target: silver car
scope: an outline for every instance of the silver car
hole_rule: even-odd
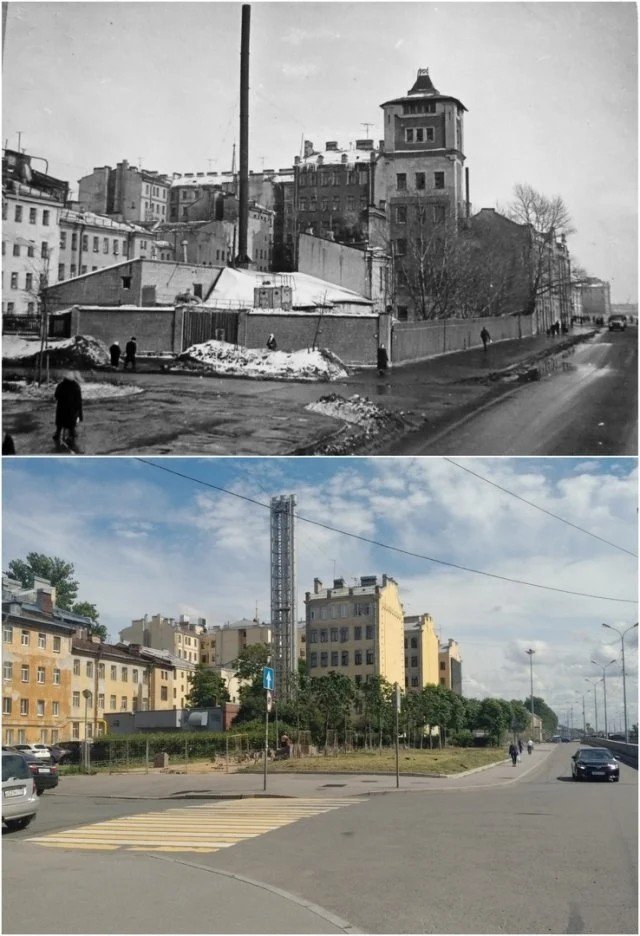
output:
[[[36,814],[38,807],[38,798],[34,778],[25,759],[18,753],[2,753],[2,820],[9,830],[19,830],[27,827]]]

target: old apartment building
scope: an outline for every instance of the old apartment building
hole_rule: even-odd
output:
[[[449,639],[447,643],[440,646],[439,653],[439,685],[443,686],[459,695],[462,695],[462,660],[458,643],[454,639]]]
[[[200,638],[200,662],[211,667],[229,667],[238,657],[241,651],[247,647],[257,644],[271,644],[272,634],[271,625],[256,620],[241,619],[237,621],[219,626],[211,626]]]
[[[404,686],[408,691],[421,689],[428,684],[439,685],[438,664],[439,643],[432,617],[428,613],[417,615],[404,616],[404,637],[405,671]]]
[[[149,615],[145,614],[143,618],[132,620],[131,625],[119,631],[120,641],[132,644],[136,644],[142,647],[166,651],[178,658],[196,664],[200,658],[200,640],[206,629],[206,622],[203,618],[192,622],[188,615],[182,615],[177,619],[157,614]]]
[[[343,579],[335,579],[332,587],[324,588],[320,579],[314,579],[314,592],[306,592],[306,657],[310,677],[322,676],[332,670],[347,676],[360,685],[369,677],[379,675],[389,682],[404,686],[404,659],[403,644],[404,636],[403,613],[397,582],[385,573],[380,580],[375,576],[362,576],[358,585],[348,586]]]
[[[122,160],[114,168],[107,166],[97,167],[88,175],[78,180],[78,202],[81,208],[100,214],[114,216],[125,221],[148,224],[166,221],[168,217],[170,179],[164,174],[131,166],[127,160]]]

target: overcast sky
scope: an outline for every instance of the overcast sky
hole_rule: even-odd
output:
[[[603,598],[637,599],[637,563],[633,557],[532,508],[443,459],[366,458],[226,459],[152,459],[159,464],[269,505],[271,495],[296,494],[298,514],[402,549],[498,575],[601,597],[589,598],[504,582],[411,557],[297,521],[298,617],[304,617],[304,595],[317,575],[326,585],[339,576],[351,583],[361,575],[389,573],[398,581],[406,613],[431,613],[441,640],[457,639],[463,658],[463,695],[522,698],[529,693],[529,647],[534,648],[534,693],[543,696],[562,718],[573,703],[575,726],[582,725],[582,694],[590,688],[585,679],[602,676],[590,661],[618,661],[606,670],[610,723],[622,721],[620,639],[602,627],[604,621],[623,630],[637,620],[637,605]],[[202,616],[216,626],[242,617],[270,619],[269,510],[129,458],[92,459],[4,459],[3,468],[4,565],[33,551],[59,556],[75,565],[82,600],[95,602],[113,638],[134,618],[147,614]],[[634,459],[554,459],[458,459],[460,464],[624,549],[636,550],[637,471]],[[626,639],[630,718],[637,720],[637,633],[634,629]],[[593,719],[593,696],[587,695],[587,718]]]
[[[613,302],[637,301],[637,32],[635,3],[598,3],[281,3],[253,2],[251,27],[250,164],[252,169],[290,167],[304,137],[317,144],[336,139],[342,146],[359,137],[382,138],[381,103],[409,91],[419,67],[428,67],[439,91],[458,98],[466,105],[466,151],[474,210],[508,203],[516,182],[527,182],[548,195],[562,195],[578,230],[569,240],[573,258],[591,273],[611,281]],[[16,148],[18,130],[26,151],[49,159],[51,173],[73,183],[97,166],[123,160],[165,172],[228,170],[238,133],[240,3],[124,2],[9,3],[3,79],[3,139]]]

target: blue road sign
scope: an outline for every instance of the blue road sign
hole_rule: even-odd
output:
[[[274,669],[270,667],[263,667],[263,687],[267,690],[273,690],[275,687]]]

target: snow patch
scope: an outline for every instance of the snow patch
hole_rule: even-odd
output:
[[[368,432],[377,432],[394,418],[386,411],[379,407],[366,397],[355,395],[347,399],[335,394],[331,394],[307,405],[306,409],[336,418],[348,423],[356,425]]]
[[[221,341],[211,340],[204,343],[191,346],[179,355],[176,364],[169,370],[203,370],[220,375],[279,380],[328,381],[344,379],[348,374],[345,366],[339,358],[325,349],[288,352],[244,348]]]
[[[22,381],[4,381],[3,386],[2,398],[8,400],[52,400],[56,384],[52,383],[39,385]],[[83,401],[98,399],[112,399],[137,394],[143,392],[143,388],[129,384],[119,384],[95,382],[81,383]]]
[[[110,358],[107,346],[101,341],[91,336],[78,335],[67,339],[48,339],[44,354],[51,367],[89,368],[109,364]],[[11,335],[3,336],[2,349],[3,362],[27,365],[35,363],[40,352],[40,339],[31,339]]]

